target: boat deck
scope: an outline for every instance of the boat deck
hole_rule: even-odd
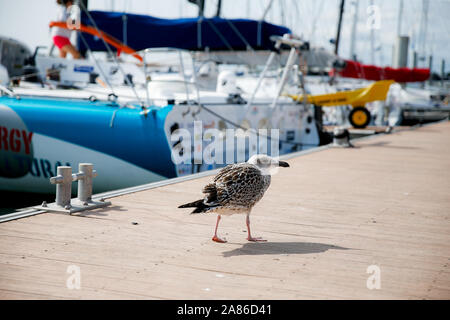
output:
[[[437,124],[357,141],[355,149],[329,148],[288,159],[291,167],[279,171],[262,201],[254,209],[252,215],[252,232],[267,239],[266,243],[247,243],[244,216],[238,215],[223,218],[218,233],[229,241],[225,244],[211,242],[216,215],[189,215],[188,209],[177,209],[178,205],[199,198],[201,189],[212,177],[202,177],[111,198],[111,207],[81,214],[69,215],[50,213],[41,214],[0,224],[0,299],[7,299],[240,299],[450,299],[450,121]],[[80,267],[81,289],[69,289],[66,284],[71,275],[66,271],[73,265]],[[380,288],[369,290],[367,285],[369,265],[380,269]]]

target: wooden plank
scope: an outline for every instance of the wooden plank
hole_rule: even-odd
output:
[[[225,217],[221,222],[219,234],[227,238],[228,244],[219,244],[211,241],[216,215],[188,215],[189,211],[177,209],[178,205],[201,197],[201,189],[212,177],[206,177],[113,198],[113,207],[70,216],[48,213],[0,224],[0,299],[314,299],[450,299],[450,195],[450,124],[446,122],[413,130],[403,131],[358,142],[356,148],[348,149],[335,148],[290,159],[291,168],[282,170],[273,177],[271,186],[263,199],[252,211],[252,229],[255,235],[267,238],[267,243],[247,243],[244,215]],[[77,265],[81,271],[81,290],[69,290],[66,285],[69,265]],[[366,271],[369,265],[378,265],[381,271],[381,289],[368,290],[366,284],[369,275]]]

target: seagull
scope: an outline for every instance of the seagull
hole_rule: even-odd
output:
[[[278,167],[290,167],[287,162],[277,160],[265,154],[258,154],[251,157],[247,162],[229,165],[221,169],[215,177],[213,181],[205,186],[202,191],[205,195],[205,198],[179,206],[178,208],[195,208],[190,214],[207,213],[214,213],[218,214],[215,228],[215,232],[212,240],[221,243],[227,242],[216,235],[221,215],[246,214],[246,222],[248,234],[247,241],[267,241],[259,237],[252,237],[250,229],[250,220],[249,216],[253,207],[263,196],[270,184],[272,175]]]

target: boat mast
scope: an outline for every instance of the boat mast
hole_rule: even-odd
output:
[[[403,0],[400,0],[399,7],[398,17],[397,32],[397,36],[400,36],[401,34],[402,19],[403,13]]]
[[[425,61],[426,57],[426,42],[427,34],[428,16],[429,0],[422,0],[422,13],[420,21],[419,37],[420,45],[419,49],[420,51],[420,55],[419,60],[424,61]]]
[[[283,0],[279,0],[279,6],[281,18],[281,24],[284,26],[286,26],[286,18],[285,13]]]
[[[338,22],[337,33],[335,43],[335,54],[338,55],[338,53],[340,37],[342,22],[343,15],[345,3],[345,0],[341,0],[340,7],[339,18]]]
[[[350,51],[350,55],[351,59],[356,61],[357,59],[355,49],[355,48],[356,28],[358,19],[358,15],[359,3],[357,0],[352,2],[353,6],[353,11],[354,9],[353,16],[353,20],[351,34]]]
[[[197,5],[199,9],[199,11],[198,16],[200,17],[204,16],[204,10],[205,4],[205,0],[189,0],[187,1]]]
[[[222,0],[218,0],[217,7],[216,15],[214,16],[219,17],[220,17],[221,10],[222,4]]]
[[[198,15],[199,17],[203,17],[204,15],[205,4],[205,0],[188,0],[188,2],[192,3],[197,5],[199,9]],[[218,0],[217,3],[217,8],[215,16],[218,17],[220,17],[222,5],[222,0]]]
[[[88,9],[88,0],[78,0],[78,3],[84,6],[84,8]]]
[[[371,59],[371,64],[374,65],[375,63],[375,58],[374,39],[374,29],[373,25],[370,29],[370,47],[371,49],[370,53]],[[372,0],[370,0],[370,5],[373,9],[374,3],[374,1]]]

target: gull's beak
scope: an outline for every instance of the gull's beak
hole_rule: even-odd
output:
[[[290,167],[290,166],[287,162],[283,161],[279,161],[279,164],[277,164],[281,167]]]

